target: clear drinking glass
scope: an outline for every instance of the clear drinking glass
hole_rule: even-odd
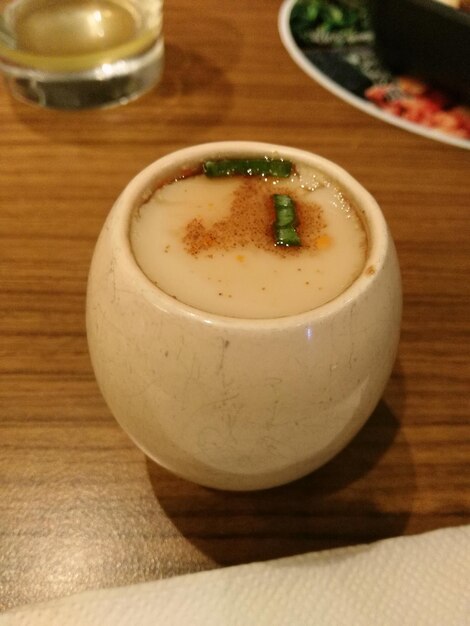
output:
[[[0,68],[13,95],[22,100],[48,107],[70,109],[108,106],[128,102],[148,90],[159,81],[163,68],[162,0],[0,0]]]

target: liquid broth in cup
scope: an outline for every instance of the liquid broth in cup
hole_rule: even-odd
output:
[[[92,363],[100,389],[113,415],[133,440],[149,457],[178,476],[209,487],[233,490],[251,490],[277,486],[305,475],[327,462],[351,440],[375,409],[392,370],[399,338],[401,311],[400,275],[394,245],[380,209],[370,194],[342,168],[316,155],[293,148],[253,142],[220,142],[189,147],[161,158],[136,176],[120,194],[98,238],[90,270],[87,297],[87,333]],[[249,173],[234,170],[220,177],[206,164],[228,160],[256,162]],[[279,164],[274,176],[260,172],[268,160]],[[293,168],[285,173],[286,162]]]
[[[149,278],[159,287],[182,302],[211,313],[242,318],[274,318],[305,312],[330,301],[350,286],[363,270],[367,252],[367,236],[356,209],[336,182],[319,171],[300,162],[293,163],[279,155],[282,163],[291,170],[285,177],[264,174],[250,175],[250,168],[235,175],[207,176],[202,165],[191,173],[182,174],[155,191],[149,200],[134,212],[130,233],[131,245],[138,264]],[[274,199],[276,195],[288,196],[294,203],[297,223],[296,228],[300,240],[296,246],[276,244],[275,225],[276,217]],[[261,155],[261,162],[269,172],[270,159]],[[231,168],[229,160],[223,167]]]

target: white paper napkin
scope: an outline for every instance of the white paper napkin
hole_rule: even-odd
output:
[[[321,552],[193,574],[128,587],[87,592],[66,598],[24,608],[0,616],[0,626],[216,626],[328,626],[332,625],[371,626],[464,626],[470,624],[470,526],[435,531],[421,535],[384,540],[373,544]]]

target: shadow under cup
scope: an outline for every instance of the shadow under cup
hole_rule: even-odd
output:
[[[87,299],[87,330],[90,353],[98,384],[111,412],[135,443],[153,460],[183,478],[215,489],[250,490],[272,487],[300,478],[327,462],[351,440],[371,414],[380,399],[394,363],[399,338],[402,300],[399,268],[395,248],[380,208],[370,194],[343,169],[319,156],[293,148],[254,142],[221,142],[194,146],[171,154],[150,165],[130,182],[111,210],[96,245],[89,276]],[[368,236],[368,254],[363,272],[341,295],[309,312],[273,319],[238,319],[210,314],[178,302],[155,286],[141,271],[132,254],[129,239],[130,219],[135,208],[139,207],[154,189],[185,168],[210,158],[279,156],[317,168],[340,185],[357,208]]]

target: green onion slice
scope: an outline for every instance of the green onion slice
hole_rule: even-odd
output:
[[[203,170],[206,176],[211,177],[220,177],[237,175],[254,176],[265,176],[282,178],[286,178],[290,176],[292,171],[292,162],[287,160],[266,158],[258,158],[254,159],[232,159],[210,160],[203,163]]]
[[[296,229],[298,222],[295,207],[295,202],[290,196],[282,194],[274,194],[273,197],[276,219],[273,225],[275,240],[275,245],[288,246],[301,246],[301,241]]]

